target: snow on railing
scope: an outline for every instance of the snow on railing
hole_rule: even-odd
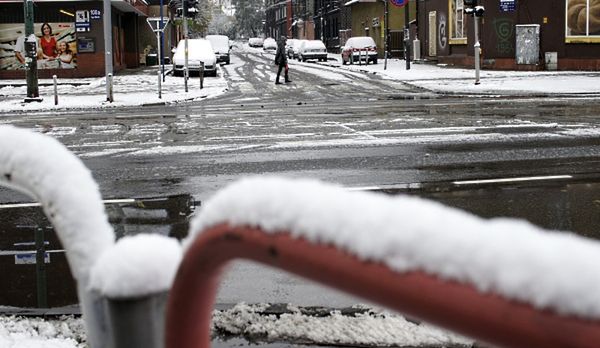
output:
[[[600,340],[600,275],[596,269],[600,261],[600,243],[564,232],[545,231],[526,222],[510,219],[485,220],[461,211],[419,198],[403,196],[392,197],[364,192],[349,192],[340,187],[309,180],[290,180],[278,178],[254,178],[242,180],[218,192],[216,196],[203,205],[199,214],[193,221],[186,244],[187,250],[172,288],[167,309],[167,348],[205,346],[210,344],[209,322],[220,273],[225,264],[235,258],[246,258],[284,269],[379,303],[409,315],[500,346],[517,347],[551,346],[594,347]]]
[[[10,126],[0,126],[0,184],[22,191],[40,202],[44,212],[53,226],[65,250],[71,271],[77,282],[78,294],[88,333],[88,341],[94,347],[106,346],[106,337],[101,331],[106,325],[99,294],[88,291],[90,270],[101,254],[114,244],[114,232],[108,221],[97,185],[90,172],[79,159],[55,139],[41,134]]]

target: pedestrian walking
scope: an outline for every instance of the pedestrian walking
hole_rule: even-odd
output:
[[[285,83],[288,83],[292,81],[289,78],[288,72],[289,70],[287,62],[287,57],[285,48],[285,44],[287,39],[285,36],[281,36],[280,40],[279,40],[277,49],[275,57],[275,62],[278,66],[278,70],[275,84],[281,84],[279,80],[282,70],[284,70]]]

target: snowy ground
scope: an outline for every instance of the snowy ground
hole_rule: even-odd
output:
[[[215,338],[221,341],[240,336],[255,344],[281,342],[306,345],[317,344],[321,345],[382,346],[401,346],[410,347],[421,346],[470,347],[474,341],[430,326],[409,321],[397,314],[361,306],[339,310],[315,313],[315,309],[310,309],[288,306],[282,310],[266,304],[251,305],[240,303],[232,308],[224,310],[215,310],[213,314],[212,328]],[[82,319],[76,316],[63,316],[51,319],[27,317],[0,316],[0,348],[86,348],[86,336]],[[241,344],[237,340],[236,347]]]

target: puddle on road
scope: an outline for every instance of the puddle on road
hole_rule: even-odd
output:
[[[409,194],[431,199],[488,218],[501,216],[523,218],[546,229],[571,231],[587,237],[600,239],[600,182],[557,182],[538,184],[509,184],[490,186],[458,186],[451,184],[422,184],[406,189],[390,189],[382,191],[389,194]],[[0,209],[2,220],[0,227],[0,267],[3,271],[3,283],[12,285],[0,291],[0,306],[8,306],[33,308],[38,306],[36,291],[36,269],[34,235],[36,230],[43,230],[46,243],[45,270],[47,281],[45,292],[48,307],[58,307],[77,303],[76,290],[61,246],[52,228],[39,207]],[[119,237],[141,233],[156,233],[181,239],[187,234],[189,219],[198,203],[188,194],[169,197],[138,199],[128,203],[110,204],[106,206],[110,221]]]
[[[4,288],[0,292],[0,306],[27,307],[38,307],[37,286],[37,272],[45,273],[46,281],[45,297],[48,307],[59,307],[77,303],[76,287],[69,269],[63,249],[52,227],[39,206],[10,207],[12,208],[0,208],[1,223],[0,228],[0,267],[2,271],[3,283],[12,285]],[[189,194],[164,197],[123,200],[122,202],[105,204],[107,214],[118,238],[144,233],[155,233],[180,239],[187,234],[189,219],[198,203]],[[45,269],[41,271],[36,268],[35,237],[36,232],[43,233],[45,253]]]
[[[417,189],[389,190],[383,191],[392,194],[406,193],[438,201],[446,205],[466,210],[484,218],[503,217],[513,217],[527,220],[546,229],[568,231],[591,238],[600,239],[600,182],[565,182],[557,181],[552,183],[488,185],[470,185],[465,187],[451,184],[423,184]]]

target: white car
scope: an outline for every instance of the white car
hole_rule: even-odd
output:
[[[249,46],[252,47],[262,47],[263,45],[264,40],[261,38],[255,37],[253,38],[249,38],[248,43]]]
[[[224,35],[207,35],[206,38],[211,44],[217,59],[217,63],[223,62],[226,64],[230,64],[230,51],[231,45],[230,41],[228,37]]]
[[[199,73],[202,61],[204,64],[204,76],[210,75],[215,76],[217,75],[217,70],[216,57],[211,44],[207,39],[188,39],[188,71]],[[180,40],[177,46],[173,59],[173,74],[176,76],[182,76],[183,74],[185,63],[185,40]]]
[[[263,50],[277,50],[277,43],[275,39],[271,38],[266,38],[263,43]]]
[[[293,45],[295,41],[298,41],[298,39],[288,39],[285,46],[286,54],[288,57],[289,58],[293,58]]]
[[[309,40],[301,43],[300,47],[298,51],[298,60],[303,62],[312,59],[316,59],[319,61],[327,61],[327,53],[326,48],[323,42],[319,40]]]
[[[289,58],[298,58],[298,55],[300,47],[303,42],[307,41],[309,40],[300,39],[299,40],[295,40],[292,44],[291,57]]]

